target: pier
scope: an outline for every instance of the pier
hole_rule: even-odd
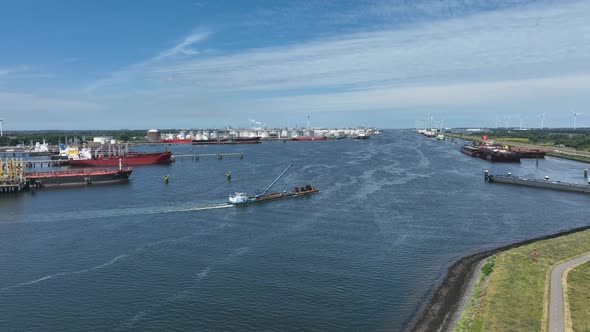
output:
[[[199,161],[201,157],[202,158],[208,158],[212,157],[221,160],[225,157],[239,157],[240,160],[244,159],[245,154],[243,153],[215,153],[213,154],[174,154],[173,156],[173,160],[176,161],[177,159],[184,160],[184,158],[186,158],[193,161]]]
[[[559,181],[550,180],[548,176],[546,176],[542,179],[538,179],[514,176],[510,173],[506,175],[492,175],[487,171],[484,172],[484,180],[490,183],[502,183],[532,187],[556,190],[586,193],[590,193],[590,180],[588,184],[570,183]]]

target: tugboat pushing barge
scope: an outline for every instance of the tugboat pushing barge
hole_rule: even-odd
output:
[[[300,187],[295,187],[292,191],[288,191],[272,193],[267,193],[270,189],[293,165],[291,163],[266,189],[262,194],[258,194],[253,196],[249,196],[245,193],[241,193],[237,192],[229,196],[228,200],[228,204],[239,206],[255,203],[273,200],[292,198],[318,193],[320,190],[309,185],[304,186]]]

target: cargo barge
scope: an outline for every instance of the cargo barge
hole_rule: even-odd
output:
[[[490,175],[487,170],[484,174],[484,179],[489,183],[502,183],[532,187],[547,189],[566,191],[586,193],[590,193],[590,183],[586,184],[570,183],[550,180],[547,176],[543,179],[539,179],[514,176],[509,173],[506,175]]]
[[[476,147],[468,145],[466,145],[460,148],[460,152],[473,157],[479,157],[479,149]]]
[[[479,150],[478,156],[483,159],[490,161],[499,162],[520,162],[520,156],[517,154],[508,150],[503,149],[491,146],[485,146]]]
[[[496,162],[520,162],[520,156],[516,153],[503,148],[498,147],[493,145],[487,145],[466,145],[460,148],[460,152],[473,157],[478,157],[485,160]]]
[[[71,186],[95,184],[103,184],[127,182],[132,172],[132,168],[122,168],[120,169],[89,169],[73,170],[59,171],[37,172],[25,173],[25,177],[30,188],[50,187],[63,186]]]
[[[192,140],[192,145],[206,145],[227,144],[256,144],[261,143],[260,140],[261,137],[238,137],[236,138],[223,138],[204,140]]]
[[[309,185],[300,187],[296,187],[291,191],[287,191],[271,193],[267,193],[270,189],[282,176],[287,170],[294,165],[291,164],[270,184],[262,194],[250,196],[245,193],[236,192],[228,197],[228,204],[236,206],[242,206],[250,204],[263,202],[267,201],[291,198],[306,196],[311,194],[318,193],[320,190]]]
[[[320,141],[328,139],[324,136],[317,136],[319,137],[311,136],[299,136],[291,138],[292,141]]]

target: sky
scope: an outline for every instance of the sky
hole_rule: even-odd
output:
[[[175,1],[153,0],[54,1],[0,0],[0,114],[4,119],[4,130],[63,129],[222,128],[228,126],[245,127],[257,122],[274,127],[304,126],[309,115],[313,127],[352,127],[407,128],[422,126],[428,116],[448,127],[540,127],[542,114],[545,127],[572,127],[575,112],[578,127],[590,125],[590,1],[470,0],[319,0],[289,1],[259,0]]]

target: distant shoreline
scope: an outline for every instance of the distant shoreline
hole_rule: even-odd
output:
[[[464,297],[472,295],[467,292],[470,288],[470,284],[477,271],[478,264],[484,259],[499,252],[508,250],[535,242],[554,238],[579,232],[590,229],[590,225],[567,230],[552,234],[518,242],[466,256],[460,259],[448,268],[446,276],[431,297],[428,303],[420,309],[420,313],[415,320],[413,320],[408,330],[412,332],[435,331],[448,331],[454,327],[455,317],[461,314],[461,302]]]

